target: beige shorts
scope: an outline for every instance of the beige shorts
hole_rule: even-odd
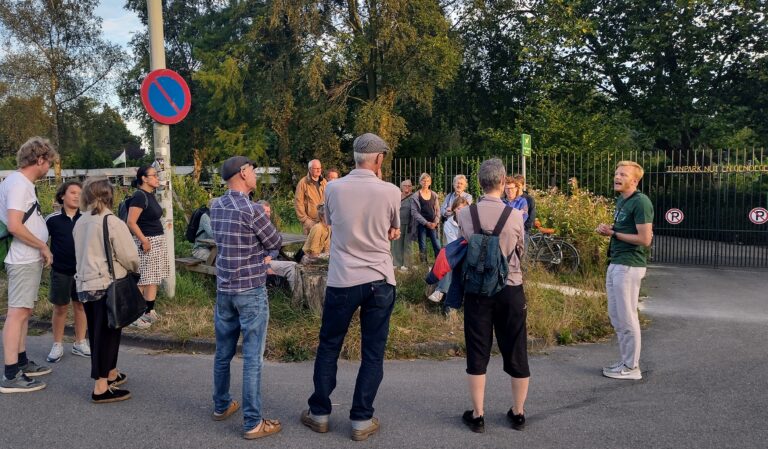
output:
[[[38,298],[38,294],[43,270],[43,266],[42,262],[36,262],[27,264],[5,264],[8,278],[8,307],[23,308],[33,309]]]

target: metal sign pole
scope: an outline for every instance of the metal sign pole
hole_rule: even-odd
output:
[[[164,232],[167,244],[167,253],[170,275],[165,281],[165,290],[167,295],[172,298],[175,296],[175,259],[173,221],[173,211],[171,177],[171,162],[169,126],[154,122],[153,127],[153,146],[157,170],[160,182],[157,193],[165,214],[163,218]],[[162,0],[147,0],[150,43],[150,71],[165,68],[165,59],[162,12]]]

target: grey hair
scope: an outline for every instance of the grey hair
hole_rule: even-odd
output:
[[[312,169],[311,168],[312,163],[315,161],[321,162],[317,159],[313,159],[308,162],[308,170]]]
[[[483,191],[487,193],[492,190],[500,188],[504,184],[506,176],[506,170],[503,162],[498,157],[484,161],[481,165],[478,174],[478,180]]]
[[[464,180],[465,182],[469,182],[464,174],[457,174],[453,179],[452,185],[455,186],[456,184],[459,180]]]
[[[403,185],[406,183],[411,184],[409,185],[413,185],[412,181],[410,179],[406,179],[402,181],[401,181],[400,185],[402,186]]]
[[[360,165],[369,164],[375,163],[376,158],[379,153],[362,153],[354,152],[353,157],[356,165]]]
[[[267,200],[261,199],[262,200],[258,200],[256,203],[262,206],[270,207],[271,209],[271,206],[269,202]]]

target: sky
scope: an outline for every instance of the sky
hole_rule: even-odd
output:
[[[123,8],[124,4],[124,0],[102,0],[94,13],[103,19],[102,26],[105,39],[121,46],[130,54],[130,50],[128,44],[134,33],[144,28],[136,14]],[[141,136],[142,131],[137,122],[133,121],[127,121],[128,129],[137,136]],[[111,106],[120,108],[120,101],[114,90],[107,99]]]

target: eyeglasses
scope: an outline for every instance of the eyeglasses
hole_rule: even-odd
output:
[[[149,178],[153,177],[157,178],[158,176],[158,175],[156,172],[155,174],[143,175],[146,177],[151,177]]]

